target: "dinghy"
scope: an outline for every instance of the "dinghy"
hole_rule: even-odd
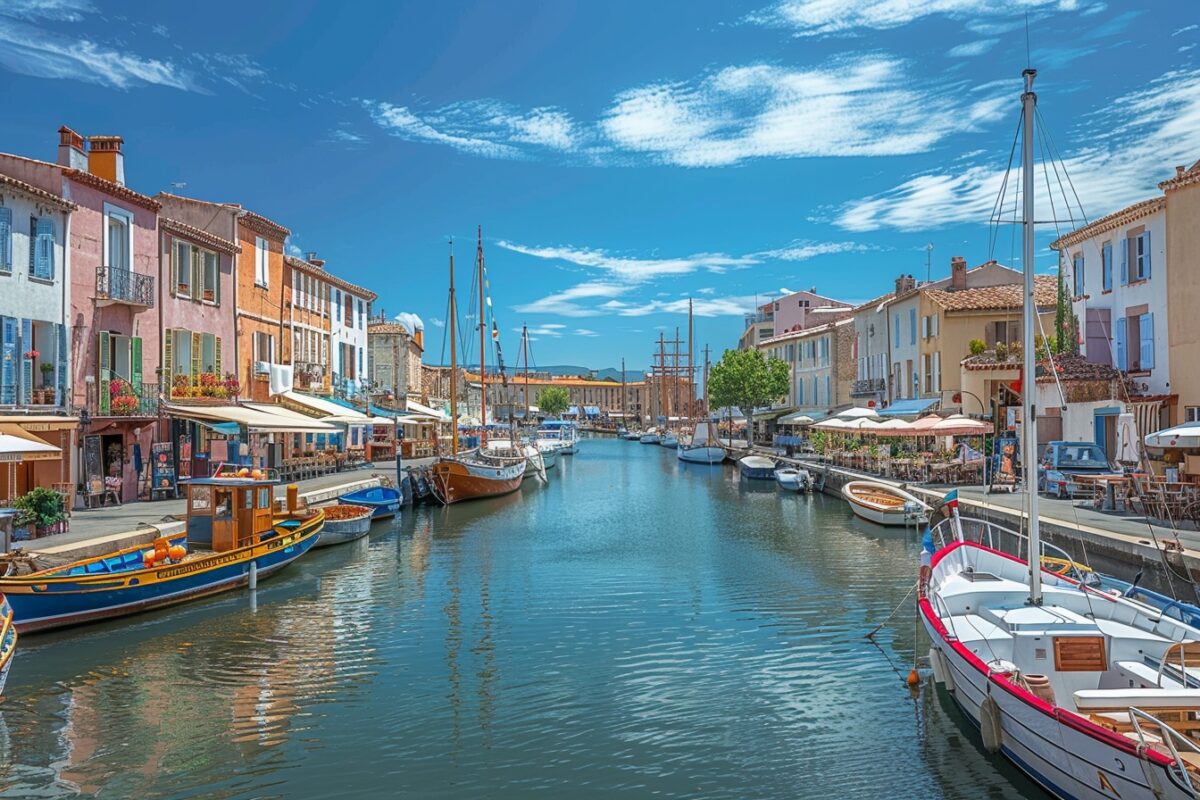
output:
[[[338,498],[338,503],[342,505],[366,506],[372,510],[372,519],[384,519],[393,517],[400,511],[401,499],[401,492],[393,487],[377,486],[348,493]]]
[[[774,471],[775,478],[781,487],[798,492],[808,491],[811,487],[811,480],[810,476],[806,470],[790,467],[786,467]]]
[[[775,462],[769,458],[751,455],[743,457],[738,463],[741,477],[752,480],[773,480],[776,467]]]
[[[361,538],[369,533],[374,509],[364,506],[344,504],[323,508],[326,520],[318,540],[313,546],[317,548],[347,543]]]
[[[899,526],[920,524],[928,520],[929,506],[910,493],[889,484],[872,481],[849,481],[842,489],[842,495],[857,516],[874,523],[887,526]]]

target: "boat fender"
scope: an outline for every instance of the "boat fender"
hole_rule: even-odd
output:
[[[935,647],[931,647],[929,653],[929,660],[935,683],[942,684],[946,684],[946,678],[944,664],[941,652]]]
[[[989,753],[996,753],[1001,749],[1002,741],[1002,734],[1000,710],[998,704],[990,694],[985,697],[980,706],[979,719],[983,746]]]

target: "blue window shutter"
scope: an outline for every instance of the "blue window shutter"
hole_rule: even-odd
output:
[[[17,322],[15,318],[5,316],[0,319],[0,357],[2,361],[0,365],[0,402],[7,404],[16,404],[16,396],[17,330]]]
[[[1151,278],[1151,235],[1148,229],[1142,234],[1143,242],[1143,261],[1144,270],[1141,277],[1147,279]]]
[[[1125,238],[1120,239],[1121,261],[1120,280],[1122,285],[1129,284],[1128,258],[1128,240]]]
[[[54,233],[54,223],[52,219],[39,217],[36,224],[36,242],[32,244],[36,250],[33,276],[48,280],[53,278]]]
[[[826,399],[827,405],[833,405],[833,400],[831,396],[831,376],[826,374],[825,379],[825,387]]]
[[[68,363],[67,326],[60,324],[55,324],[57,337],[56,379],[58,394],[58,403],[65,407],[69,406],[66,397],[68,378]]]
[[[1126,345],[1126,319],[1121,317],[1116,320],[1115,339],[1117,367],[1122,371],[1127,370]]]
[[[358,371],[357,375],[360,380],[363,376],[362,374],[364,367],[363,363],[364,357],[364,352],[362,348],[358,348]]]
[[[33,360],[24,356],[24,353],[28,352],[33,348],[32,323],[31,319],[20,319],[20,338],[22,351],[21,366],[21,381],[20,402],[24,404],[31,404],[33,383]]]
[[[1140,340],[1139,344],[1140,368],[1144,370],[1154,369],[1154,346],[1153,313],[1145,313],[1139,317],[1139,332]]]
[[[1102,279],[1103,290],[1112,290],[1112,245],[1110,243],[1103,245],[1102,256],[1102,268],[1103,272]]]
[[[12,212],[10,208],[0,206],[0,269],[11,272],[12,264]]]

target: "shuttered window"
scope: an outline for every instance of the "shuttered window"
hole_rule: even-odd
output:
[[[1113,254],[1111,242],[1105,242],[1102,246],[1101,252],[1102,264],[1102,287],[1103,291],[1108,291],[1112,289],[1112,283],[1113,277],[1112,266]]]
[[[1154,344],[1153,313],[1146,313],[1139,316],[1138,321],[1140,370],[1150,370],[1154,368],[1155,361],[1154,356]]]
[[[268,286],[268,242],[262,237],[256,237],[255,256],[255,283],[264,288]]]
[[[1072,267],[1073,277],[1073,295],[1077,297],[1084,295],[1084,258],[1082,254],[1075,254]]]
[[[13,245],[12,222],[12,212],[10,208],[0,206],[0,272],[11,273],[12,269],[12,253]]]
[[[1151,274],[1150,232],[1146,231],[1131,240],[1131,280],[1146,280],[1150,278]]]

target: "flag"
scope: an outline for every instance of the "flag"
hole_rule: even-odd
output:
[[[944,496],[943,501],[946,507],[950,509],[957,509],[958,505],[958,497],[957,488],[949,492]]]
[[[497,324],[493,320],[492,340],[498,343],[499,339],[499,333]]]

